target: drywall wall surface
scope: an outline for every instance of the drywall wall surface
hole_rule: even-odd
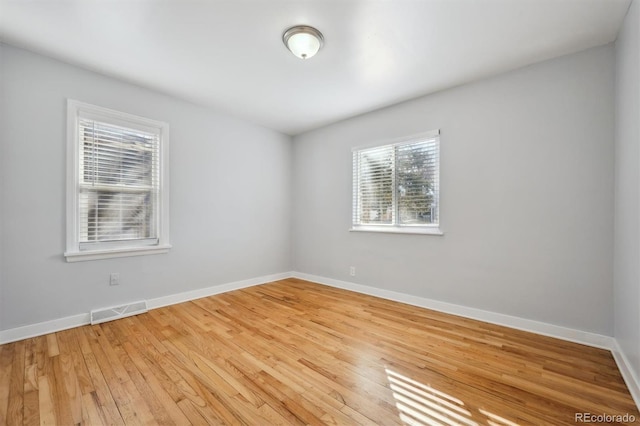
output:
[[[291,137],[157,93],[7,45],[1,45],[4,73],[0,82],[3,95],[2,126],[0,130],[3,157],[2,236],[3,295],[1,308],[2,326],[6,329],[88,312],[92,309],[143,299],[154,298],[290,270],[290,183]],[[167,122],[170,126],[170,229],[172,249],[168,254],[71,263],[65,261],[66,98]],[[119,272],[120,286],[109,286],[110,272]]]
[[[640,5],[635,0],[630,8],[616,42],[616,84],[615,107],[616,111],[615,140],[615,204],[614,295],[614,335],[621,349],[629,362],[637,381],[640,376],[640,82]]]
[[[614,46],[607,45],[535,65],[356,117],[293,138],[293,266],[296,271],[373,286],[409,294],[607,335],[612,335],[613,221]],[[352,189],[352,148],[432,130],[441,129],[441,236],[350,232]],[[356,277],[349,276],[349,266],[356,266]]]

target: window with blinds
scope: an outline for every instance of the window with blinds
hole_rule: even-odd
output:
[[[80,250],[99,242],[110,242],[137,240],[137,243],[158,244],[157,223],[159,180],[159,134],[114,125],[99,121],[80,118],[78,127],[81,144],[79,155],[80,178],[79,189],[79,200]]]
[[[69,100],[69,168],[68,199],[67,261],[88,260],[105,257],[118,257],[118,251],[127,252],[121,255],[151,254],[152,250],[168,248],[168,222],[167,163],[168,124]],[[87,257],[87,253],[99,253]]]
[[[408,230],[420,228],[439,228],[439,131],[428,134],[391,144],[361,149],[354,149],[353,154],[353,230],[391,230],[401,228]]]

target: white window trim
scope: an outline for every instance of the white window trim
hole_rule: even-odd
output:
[[[369,232],[384,233],[405,234],[428,235],[442,236],[445,233],[437,226],[419,226],[411,225],[413,226],[377,225],[357,225],[349,229],[350,232]]]
[[[441,228],[441,224],[433,225],[429,224],[421,225],[390,225],[386,224],[374,225],[358,225],[353,223],[354,212],[352,210],[352,224],[348,232],[364,232],[383,233],[424,235],[444,236],[444,233]],[[419,139],[433,138],[441,134],[439,129],[429,131],[384,141],[379,141],[372,143],[357,146],[352,148],[352,153],[365,149],[388,145],[399,145]],[[440,167],[442,152],[440,142],[439,143],[439,158],[438,173],[440,173]],[[353,196],[357,190],[355,180],[352,189],[352,209],[353,207]],[[437,180],[441,183],[440,175]],[[441,199],[437,200],[441,205]]]
[[[65,255],[67,262],[72,262],[103,259],[165,253],[171,248],[169,241],[169,127],[168,123],[158,121],[69,99],[67,99],[67,196],[66,209],[67,219],[66,236],[67,242]],[[161,167],[159,186],[159,240],[157,245],[150,245],[133,246],[129,244],[108,249],[80,250],[79,236],[80,234],[78,218],[79,170],[78,164],[79,158],[79,144],[78,121],[81,113],[85,118],[94,114],[101,119],[108,118],[110,122],[132,128],[151,128],[160,132],[159,163]]]

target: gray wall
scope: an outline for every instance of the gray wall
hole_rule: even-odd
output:
[[[614,277],[615,287],[614,316],[615,328],[614,335],[629,362],[637,381],[640,376],[640,171],[640,86],[639,82],[640,70],[640,4],[635,0],[628,13],[616,43],[616,87],[615,202],[615,262]]]
[[[613,221],[614,47],[608,45],[546,62],[377,111],[295,137],[293,147],[293,266],[296,271],[347,281],[607,335],[612,335]],[[441,128],[441,227],[445,233],[444,237],[430,236],[349,232],[351,212],[351,147]],[[356,267],[357,277],[348,276],[350,264]]]
[[[86,312],[94,308],[143,298],[151,298],[293,269],[304,272],[609,335],[613,333],[614,48],[611,45],[542,63],[473,84],[435,94],[332,125],[297,137],[292,149],[290,137],[169,97],[9,46],[0,45],[0,330]],[[169,254],[67,264],[62,256],[65,246],[65,98],[70,98],[169,122],[171,126],[171,241],[174,247]],[[351,217],[351,147],[433,129],[442,129],[442,237],[348,232]],[[624,147],[635,152],[634,160],[618,171],[616,190],[627,195],[616,202],[636,206],[621,224],[618,216],[617,235],[628,235],[629,227],[639,239],[624,240],[623,252],[637,260],[629,278],[619,276],[626,271],[616,262],[617,303],[616,334],[638,349],[638,249],[640,233],[638,232],[638,169],[637,121],[618,123],[617,131],[632,134]],[[636,59],[625,56],[620,61],[632,61],[625,75],[637,75],[637,36],[634,38]],[[121,286],[108,287],[108,273],[119,271]],[[357,277],[348,277],[349,266],[357,266]],[[638,108],[638,97],[623,97]],[[637,359],[637,350],[627,349]]]
[[[139,299],[151,298],[290,270],[290,184],[291,138],[287,136],[206,109],[9,46],[0,44],[3,72],[0,82],[2,121],[0,132],[2,195],[1,221],[2,295],[0,308],[1,328],[6,329],[87,312],[91,309]],[[171,252],[167,254],[73,263],[65,263],[65,223],[66,97],[167,122],[170,126]],[[110,272],[120,272],[122,285],[110,287],[107,280]]]

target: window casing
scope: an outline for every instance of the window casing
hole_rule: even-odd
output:
[[[75,101],[68,99],[67,229],[67,250],[65,254],[68,262],[116,257],[163,253],[169,250],[169,229],[168,158],[169,124]]]
[[[353,202],[352,231],[369,231],[442,235],[439,225],[440,183],[439,171],[440,153],[440,145],[439,130],[398,140],[392,143],[370,147],[353,149]]]

